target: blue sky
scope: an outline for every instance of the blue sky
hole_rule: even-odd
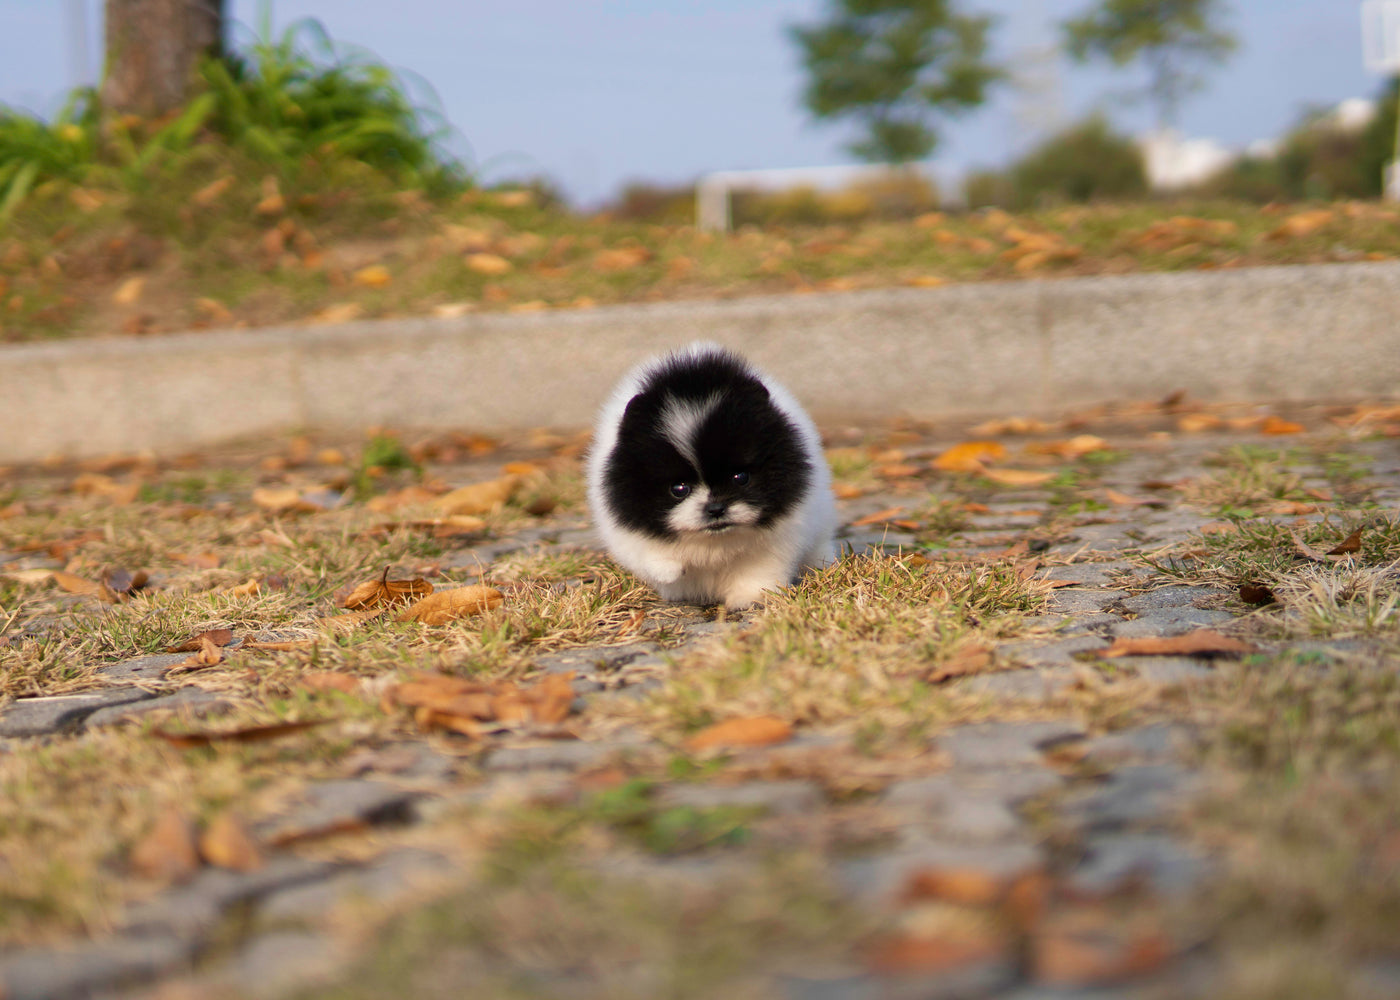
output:
[[[458,134],[452,146],[490,178],[542,173],[580,204],[597,204],[632,180],[681,184],[711,170],[849,163],[843,128],[813,125],[800,106],[801,73],[785,26],[818,19],[824,6],[819,0],[514,0],[489,4],[459,0],[396,0],[391,4],[319,0],[276,0],[272,10],[278,26],[308,15],[319,19],[337,40],[369,48],[386,62],[430,81]],[[1239,146],[1283,132],[1305,108],[1376,93],[1381,82],[1362,68],[1358,0],[1232,0],[1229,18],[1242,46],[1182,111],[1183,130]],[[987,106],[947,126],[937,159],[949,171],[1004,163],[1043,134],[1045,125],[1103,108],[1122,129],[1139,130],[1151,122],[1150,109],[1123,99],[1140,78],[1027,57],[1055,40],[1053,22],[1083,10],[1090,0],[962,0],[963,7],[997,14],[996,54],[1016,64],[1040,68],[1029,87],[1003,89]],[[81,7],[97,34],[101,0],[0,0],[0,102],[51,114],[79,73],[69,27]],[[232,16],[247,26],[257,21],[258,0],[230,0]],[[100,56],[95,39],[90,45],[89,79]]]

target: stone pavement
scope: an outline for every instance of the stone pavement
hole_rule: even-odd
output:
[[[1176,820],[1211,784],[1196,752],[1198,734],[1186,716],[1115,728],[1076,709],[1074,692],[1105,683],[1108,667],[1085,656],[1119,637],[1170,636],[1228,625],[1248,609],[1224,589],[1180,584],[1155,572],[1139,555],[1190,539],[1213,517],[1174,498],[1065,517],[1052,509],[1046,487],[1000,491],[953,536],[960,555],[997,554],[1021,542],[1040,555],[1042,577],[1059,582],[1030,637],[1002,644],[993,654],[1001,670],[951,681],[952,689],[988,700],[991,721],[949,726],[929,737],[924,754],[858,802],[868,825],[887,834],[862,848],[830,854],[828,874],[849,905],[895,928],[911,926],[942,905],[1050,906],[1032,934],[949,958],[893,950],[872,961],[833,955],[827,967],[773,970],[768,995],[798,1000],[984,997],[1017,1000],[1135,996],[1211,996],[1216,972],[1209,939],[1162,943],[1100,922],[1082,926],[1075,902],[1142,898],[1170,908],[1208,884],[1221,859],[1177,834]],[[211,868],[130,911],[113,937],[56,949],[0,950],[0,996],[7,1000],[80,997],[282,996],[346,974],[348,958],[335,915],[347,907],[391,908],[466,877],[450,853],[405,843],[353,861],[282,849],[262,869],[244,873]],[[566,795],[578,776],[667,751],[637,732],[619,731],[609,740],[499,742],[469,761],[425,740],[367,754],[341,778],[308,788],[299,808],[265,821],[254,833],[273,840],[279,828],[428,829],[463,810]],[[850,747],[852,733],[802,730],[792,741],[735,753],[755,776],[739,783],[673,782],[661,791],[665,804],[699,808],[740,807],[760,813],[758,838],[780,846],[795,828],[839,821],[853,803],[823,782],[812,760]],[[193,688],[158,696],[142,688],[183,655],[144,656],[102,669],[108,686],[80,695],[22,700],[0,711],[0,753],[28,753],[44,741],[70,739],[165,706],[217,712],[219,695]],[[540,671],[577,671],[576,690],[584,701],[633,697],[662,684],[687,650],[746,624],[744,615],[718,621],[712,609],[691,609],[679,617],[682,646],[665,651],[648,642],[539,656]],[[1279,440],[1235,435],[1125,442],[1126,457],[1101,471],[1104,487],[1141,496],[1143,483],[1179,481],[1203,474],[1205,456],[1229,444],[1280,446]],[[1216,668],[1209,658],[1139,655],[1111,660],[1111,673],[1169,693],[1210,678]],[[758,862],[751,852],[714,850],[689,861],[632,857],[618,867],[626,879],[698,878],[702,883]],[[564,547],[587,542],[586,525],[563,519],[542,529],[453,554],[457,564],[488,563],[519,546]],[[1386,440],[1348,445],[1371,459],[1372,499],[1385,511],[1400,503],[1400,448]],[[844,529],[842,541],[856,552],[914,546],[915,538],[885,524]],[[909,498],[879,492],[842,502],[846,523]],[[591,996],[585,984],[554,988],[537,981],[540,996]],[[1400,995],[1400,983],[1378,969],[1379,995]],[[1320,470],[1302,468],[1303,485],[1322,483]]]

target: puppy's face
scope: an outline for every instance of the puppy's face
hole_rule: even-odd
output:
[[[659,373],[631,399],[620,422],[616,444],[607,461],[606,494],[610,509],[621,525],[658,538],[718,536],[739,527],[765,527],[794,508],[805,496],[812,475],[795,428],[772,403],[765,385],[736,364],[722,357],[702,359]]]

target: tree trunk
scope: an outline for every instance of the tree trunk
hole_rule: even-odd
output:
[[[182,104],[190,94],[198,62],[203,55],[221,52],[226,0],[105,0],[105,34],[106,66],[100,95],[107,113],[156,117]]]

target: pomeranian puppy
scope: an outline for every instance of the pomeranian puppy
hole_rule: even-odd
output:
[[[623,378],[601,411],[588,461],[588,496],[597,531],[613,558],[657,590],[665,600],[718,603],[735,608],[751,606],[767,591],[792,583],[805,568],[824,565],[834,558],[835,505],[820,436],[808,415],[784,388],[736,354],[714,344],[697,343],[640,365]]]

